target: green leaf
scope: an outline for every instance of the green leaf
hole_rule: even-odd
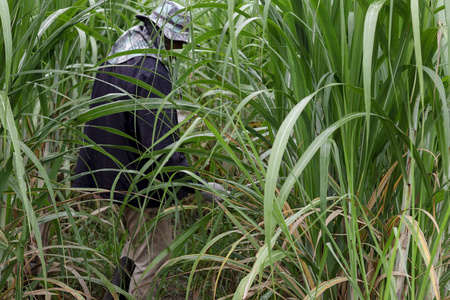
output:
[[[7,0],[0,0],[0,16],[2,27],[4,47],[5,55],[3,63],[5,64],[4,69],[5,70],[3,86],[0,88],[8,92],[10,83],[12,58],[13,54],[13,46],[11,28],[10,12]]]

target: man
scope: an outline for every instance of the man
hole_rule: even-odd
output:
[[[131,238],[122,251],[121,265],[133,275],[128,281],[122,268],[116,269],[112,283],[117,284],[129,283],[128,291],[138,299],[144,299],[154,287],[152,280],[159,267],[166,261],[167,257],[146,273],[146,268],[152,260],[172,242],[171,220],[167,219],[156,219],[156,224],[150,231],[146,223],[159,216],[158,211],[169,193],[180,198],[192,191],[188,188],[151,190],[157,182],[165,182],[182,179],[184,173],[166,174],[156,174],[156,180],[152,174],[157,168],[159,161],[154,153],[160,151],[178,140],[178,131],[172,130],[178,123],[176,110],[169,109],[157,110],[148,110],[140,108],[140,104],[148,99],[168,95],[172,90],[171,75],[167,64],[159,53],[174,49],[179,49],[190,41],[189,32],[190,14],[180,5],[171,1],[165,1],[148,16],[142,15],[135,16],[144,23],[131,28],[123,34],[113,46],[107,62],[99,69],[92,91],[92,99],[107,99],[93,104],[90,108],[114,101],[135,99],[137,110],[117,113],[98,118],[87,123],[84,132],[88,138],[86,143],[92,146],[81,149],[76,169],[77,176],[72,186],[82,188],[99,188],[107,190],[99,196],[125,205],[123,216]],[[185,156],[177,152],[171,156],[165,166],[188,166]],[[138,53],[122,53],[132,50],[144,50]],[[112,299],[111,293],[107,292],[104,299]],[[157,49],[152,53],[147,53],[146,49]],[[211,200],[211,194],[202,194]],[[212,184],[216,188],[223,189]]]

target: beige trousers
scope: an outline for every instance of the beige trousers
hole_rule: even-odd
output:
[[[151,299],[155,296],[150,294],[152,289],[156,293],[158,285],[152,281],[158,269],[169,259],[169,254],[151,269],[145,272],[148,266],[154,259],[161,252],[173,241],[171,219],[167,218],[156,220],[156,225],[154,226],[149,222],[158,217],[159,208],[147,208],[143,211],[127,207],[124,211],[124,216],[125,224],[129,232],[130,239],[125,245],[122,251],[122,257],[127,257],[133,260],[135,264],[135,268],[131,278],[129,293],[133,295],[136,299]]]

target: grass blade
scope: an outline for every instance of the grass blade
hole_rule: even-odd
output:
[[[3,84],[2,89],[8,91],[9,89],[11,73],[11,69],[13,50],[13,46],[11,30],[11,23],[9,6],[7,0],[0,0],[0,17],[2,26],[3,38],[3,45],[5,53],[4,61],[4,80]]]

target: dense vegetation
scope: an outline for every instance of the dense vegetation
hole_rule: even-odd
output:
[[[166,151],[184,151],[190,159],[191,169],[177,170],[198,177],[197,188],[206,190],[205,181],[221,182],[230,192],[220,203],[208,204],[197,194],[167,203],[162,213],[173,216],[177,237],[170,249],[172,257],[158,275],[164,282],[159,291],[161,298],[211,299],[215,298],[252,299],[444,299],[450,296],[449,180],[450,174],[449,37],[450,5],[447,0],[349,0],[333,1],[263,0],[185,1],[193,16],[194,46],[176,52],[174,92],[164,99],[150,99],[140,104],[147,109],[178,108],[188,116],[181,124],[182,140]],[[134,100],[110,105],[97,110],[88,110],[93,79],[100,63],[104,62],[114,41],[125,30],[137,23],[133,14],[151,11],[160,1],[40,0],[0,0],[0,136],[0,299],[36,298],[53,295],[57,299],[79,299],[102,296],[104,288],[113,289],[108,280],[126,237],[121,220],[121,207],[112,205],[109,199],[97,200],[70,187],[78,149],[83,146],[82,124],[105,113],[136,109]],[[166,185],[154,181],[154,188]]]

